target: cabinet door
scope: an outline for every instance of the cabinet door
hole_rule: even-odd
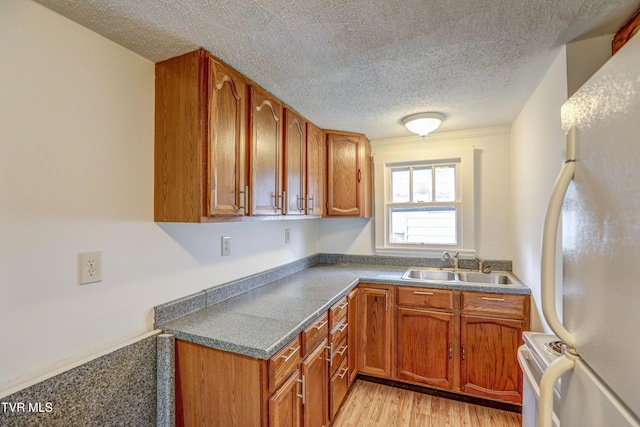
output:
[[[305,215],[305,200],[306,194],[305,173],[306,165],[305,161],[306,153],[306,121],[292,110],[285,108],[284,113],[285,118],[284,135],[284,187],[286,202],[284,206],[286,215]]]
[[[325,168],[324,164],[325,160],[324,151],[325,146],[321,129],[311,123],[307,122],[307,142],[306,146],[307,150],[306,163],[307,174],[306,189],[306,214],[322,216],[324,204],[324,174]]]
[[[347,360],[344,360],[343,362],[332,376],[330,382],[330,422],[335,417],[348,391],[348,373]]]
[[[352,290],[348,296],[348,309],[347,313],[348,329],[347,337],[348,343],[348,351],[349,385],[350,386],[354,381],[358,371],[358,288]]]
[[[208,103],[209,107],[208,120],[209,148],[208,177],[208,216],[240,216],[245,214],[246,202],[248,195],[245,188],[246,182],[246,138],[247,104],[247,83],[243,77],[228,67],[217,62],[212,58],[208,56]]]
[[[452,388],[453,360],[453,314],[423,310],[404,308],[398,307],[397,312],[397,378],[447,389]]]
[[[521,338],[525,325],[525,321],[507,319],[461,315],[461,388],[463,392],[511,402],[520,403],[522,396],[522,374],[517,363],[517,349],[523,343]]]
[[[326,361],[327,341],[325,338],[316,348],[302,363],[301,367],[303,390],[303,418],[305,427],[321,427],[327,425],[328,401],[328,386],[329,378]]]
[[[251,188],[250,192],[252,215],[281,215],[283,203],[282,184],[282,104],[277,99],[258,87],[251,85],[250,116],[250,140],[251,154],[250,158],[251,170]]]
[[[334,133],[327,133],[327,166],[328,170],[327,193],[328,202],[327,216],[360,216],[361,209],[360,204],[360,190],[361,172],[359,164],[359,149],[361,137],[357,135],[346,135]]]
[[[374,288],[360,287],[358,296],[359,302],[359,361],[358,366],[359,372],[387,378],[391,376],[391,302],[391,292],[389,288]]]
[[[296,427],[300,426],[302,409],[301,390],[301,384],[300,371],[296,371],[269,399],[269,427]]]

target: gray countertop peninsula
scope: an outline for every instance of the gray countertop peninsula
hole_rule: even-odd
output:
[[[408,281],[401,278],[407,267],[401,266],[363,264],[325,264],[319,263],[282,277],[230,298],[205,306],[187,314],[157,325],[166,332],[174,334],[176,338],[261,359],[268,359],[359,283],[384,284],[504,293],[529,294],[531,290],[519,282],[510,285],[431,283]]]

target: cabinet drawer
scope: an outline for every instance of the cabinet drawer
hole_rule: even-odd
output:
[[[498,294],[494,293],[468,292],[462,292],[461,298],[462,298],[461,304],[463,313],[478,313],[483,314],[487,313],[506,316],[518,317],[520,318],[528,316],[529,306],[529,295]]]
[[[305,357],[312,352],[323,339],[327,338],[329,329],[328,324],[328,314],[325,314],[305,329],[302,331],[302,342],[303,352],[302,357]]]
[[[330,323],[329,328],[332,329],[339,323],[341,319],[345,317],[347,313],[347,309],[348,305],[347,296],[345,296],[332,306],[329,311],[329,319]]]
[[[401,306],[425,308],[448,310],[453,310],[453,292],[449,290],[442,290],[414,287],[398,287],[397,292],[397,304]]]
[[[331,420],[335,416],[348,390],[348,368],[345,360],[339,367],[331,378],[330,385],[330,408]]]
[[[347,357],[348,351],[348,343],[346,338],[337,345],[332,348],[332,352],[330,356],[331,359],[330,362],[331,371],[330,369],[330,375],[333,375],[337,370],[339,366],[341,366]]]
[[[286,346],[269,359],[269,389],[271,393],[276,389],[296,370],[301,359],[300,350],[301,348],[299,335],[287,344]]]
[[[337,348],[337,345],[346,337],[348,329],[348,323],[346,317],[338,324],[332,329],[330,336],[330,343],[333,349]]]

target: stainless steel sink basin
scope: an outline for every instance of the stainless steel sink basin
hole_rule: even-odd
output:
[[[406,271],[402,277],[402,279],[411,280],[419,280],[442,281],[456,281],[455,273],[451,271],[434,270],[411,268]]]
[[[514,283],[509,276],[503,274],[495,273],[466,272],[458,272],[457,275],[459,281],[466,282],[480,283],[497,284],[512,284]]]
[[[428,282],[460,282],[466,284],[491,284],[510,285],[515,283],[509,275],[497,273],[487,273],[464,271],[450,271],[425,268],[411,267],[406,270],[402,277],[403,280],[421,281]]]

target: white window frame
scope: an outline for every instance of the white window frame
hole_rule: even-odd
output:
[[[418,155],[414,152],[374,154],[374,175],[375,235],[376,255],[440,257],[443,252],[460,252],[460,255],[467,257],[475,255],[475,191],[474,178],[475,150],[471,148],[423,149]],[[391,189],[391,168],[411,166],[447,164],[456,163],[456,201],[439,203],[457,207],[457,245],[433,245],[390,242],[390,207],[392,198]]]

